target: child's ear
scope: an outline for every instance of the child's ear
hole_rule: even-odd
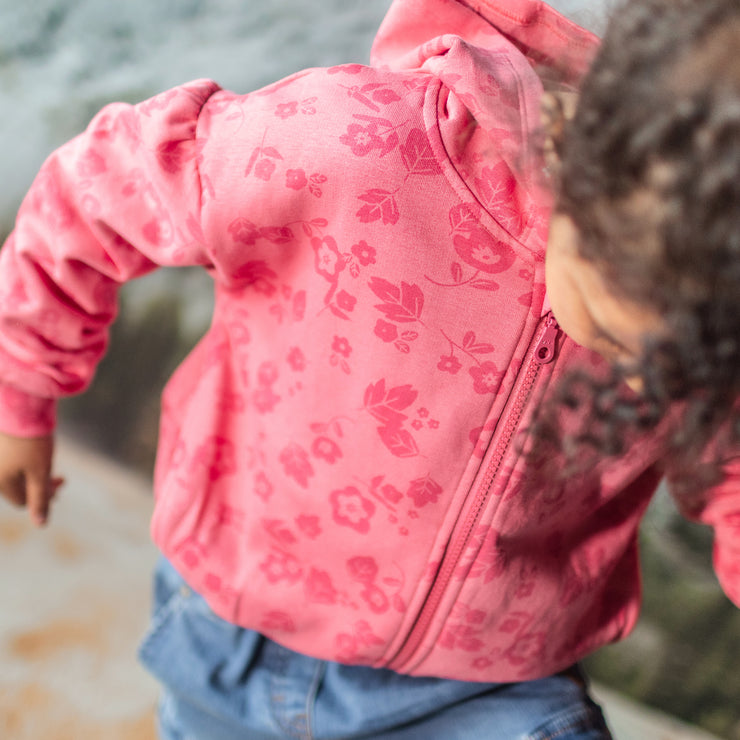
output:
[[[567,122],[574,116],[579,96],[576,92],[557,91],[548,91],[543,94],[541,102],[541,122],[543,130],[543,154],[546,166],[549,170],[556,171],[560,163],[563,137]]]

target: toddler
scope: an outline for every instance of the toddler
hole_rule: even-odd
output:
[[[735,441],[740,297],[740,67],[740,9],[734,0],[632,0],[617,9],[603,44],[538,0],[394,0],[373,47],[372,64],[307,70],[246,96],[222,90],[213,81],[195,81],[135,106],[116,104],[104,108],[84,133],[50,156],[31,187],[0,260],[0,490],[43,525],[59,479],[51,474],[55,399],[84,390],[105,348],[119,285],[161,266],[202,265],[216,283],[213,326],[170,380],[163,399],[151,534],[164,555],[156,577],[154,618],[140,657],[163,684],[159,733],[166,739],[375,738],[383,740],[610,737],[577,664],[583,656],[629,633],[640,611],[636,528],[661,477],[672,472],[686,511],[716,528],[716,570],[728,595],[740,604],[740,495],[729,459]]]

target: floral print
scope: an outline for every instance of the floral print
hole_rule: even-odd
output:
[[[308,70],[249,95],[235,95],[206,80],[190,83],[137,106],[114,104],[94,118],[87,131],[52,155],[34,182],[0,258],[0,416],[4,431],[27,436],[49,433],[54,423],[54,399],[87,386],[104,343],[120,284],[162,266],[202,266],[216,285],[213,325],[166,386],[152,533],[157,544],[220,615],[320,657],[469,680],[508,681],[560,670],[592,647],[620,636],[635,621],[638,595],[633,531],[657,478],[651,474],[660,446],[634,444],[624,464],[606,466],[607,486],[546,487],[536,498],[526,492],[527,462],[518,451],[538,394],[571,369],[604,370],[566,339],[553,364],[534,367],[525,359],[543,323],[543,263],[548,203],[539,203],[538,170],[524,142],[542,91],[531,64],[566,58],[583,71],[594,41],[571,25],[561,26],[545,4],[533,17],[522,0],[491,0],[473,13],[465,4],[428,0],[403,5],[414,39],[399,31],[395,14],[379,33],[375,64]],[[708,520],[720,521],[717,564],[738,594],[735,561],[727,554],[737,535],[730,493]],[[585,514],[600,507],[615,514],[597,538],[585,536]],[[447,32],[441,37],[428,22],[437,13]],[[577,69],[563,83],[577,88]]]
[[[367,534],[370,529],[370,520],[375,512],[375,505],[368,499],[362,496],[359,490],[352,485],[344,489],[334,491],[329,495],[333,510],[333,519],[338,524],[352,528],[361,534]]]

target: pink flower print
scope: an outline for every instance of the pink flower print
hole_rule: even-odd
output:
[[[257,178],[265,181],[269,181],[273,174],[276,168],[275,162],[270,159],[262,158],[256,164],[254,168],[254,173]]]
[[[484,642],[477,637],[477,631],[471,626],[464,624],[458,624],[450,626],[444,630],[440,638],[439,643],[440,647],[448,649],[460,649],[469,652],[475,652],[480,651],[484,646]]]
[[[357,661],[359,647],[357,639],[353,635],[346,633],[341,633],[336,636],[335,641],[337,649],[335,656],[335,660],[341,663],[346,663],[351,664]]]
[[[309,183],[305,171],[302,169],[289,169],[286,173],[286,187],[296,190],[299,190],[303,188]]]
[[[462,367],[462,365],[458,359],[453,355],[441,356],[437,366],[440,371],[447,372],[453,375],[457,374]]]
[[[453,241],[457,253],[465,262],[486,273],[500,273],[505,271],[513,265],[515,258],[514,250],[506,243],[494,237],[482,228],[477,226],[467,228],[467,236],[459,233],[454,236]]]
[[[543,632],[524,634],[518,638],[515,643],[503,656],[513,665],[521,665],[527,662],[533,662],[539,659],[545,652],[547,641],[547,635]]]
[[[376,263],[376,250],[372,247],[368,245],[366,241],[362,240],[351,247],[351,252],[355,255],[362,266],[368,266]]]
[[[337,305],[343,310],[349,312],[353,311],[357,303],[357,299],[346,291],[344,290],[340,290],[336,297]]]
[[[471,624],[481,624],[485,621],[486,615],[484,611],[477,609],[470,609],[466,615],[466,621]]]
[[[534,581],[530,581],[520,585],[517,590],[515,594],[517,598],[521,599],[525,599],[531,596],[534,591],[535,583]]]
[[[256,225],[252,222],[244,218],[239,217],[230,223],[228,231],[234,241],[248,246],[254,245],[259,237],[259,231]]]
[[[332,67],[327,70],[328,74],[332,75],[342,73],[356,75],[360,73],[368,67],[358,64],[347,64]]]
[[[77,169],[79,175],[83,177],[93,177],[104,173],[107,169],[106,163],[103,157],[98,153],[92,149],[88,149],[78,162]]]
[[[440,421],[433,419],[432,419],[428,421],[428,427],[431,429],[438,429],[440,425]]]
[[[258,380],[261,385],[272,385],[278,378],[278,369],[274,362],[263,362],[258,369]]]
[[[261,562],[259,567],[265,575],[268,581],[273,584],[282,581],[287,581],[292,584],[296,583],[300,580],[303,571],[298,560],[293,556],[286,553],[277,551],[269,554],[265,561]]]
[[[151,243],[158,246],[164,246],[168,245],[172,242],[174,235],[174,231],[171,223],[169,219],[166,215],[160,214],[144,225],[142,229],[142,233],[147,240]]]
[[[269,481],[264,472],[259,472],[255,478],[254,489],[257,496],[262,500],[266,502],[270,499],[274,491],[274,488],[271,482]]]
[[[342,453],[340,448],[333,440],[328,437],[323,436],[317,438],[312,445],[312,451],[315,456],[323,459],[332,464],[342,457]]]
[[[280,396],[275,394],[270,386],[263,386],[252,393],[252,401],[257,411],[262,414],[268,413],[274,410],[275,407],[280,400]]]
[[[369,584],[361,591],[360,595],[373,613],[380,614],[389,610],[389,600],[387,596],[379,587],[374,584]]]
[[[416,430],[420,430],[424,427],[424,423],[420,420],[419,419],[415,419],[412,423],[412,427]]]
[[[402,493],[396,488],[393,485],[387,484],[380,489],[385,499],[392,503],[397,504],[402,498]]]
[[[443,491],[441,486],[428,476],[416,480],[411,483],[406,495],[412,499],[416,507],[421,508],[430,503],[436,503]]]
[[[232,275],[233,279],[238,281],[242,281],[244,285],[249,285],[256,291],[270,297],[276,292],[277,288],[269,279],[277,277],[276,273],[262,260],[245,262],[237,268]]]
[[[357,556],[347,561],[347,568],[352,579],[364,583],[369,584],[373,583],[378,576],[379,570],[376,560],[372,557],[366,556]]]
[[[423,418],[427,418],[429,415],[429,410],[423,407],[418,409],[417,413],[418,413],[419,417]]]
[[[374,331],[375,335],[377,336],[385,342],[390,343],[396,340],[398,336],[398,331],[396,326],[382,319],[378,319]]]
[[[489,658],[485,657],[479,657],[474,660],[472,664],[473,668],[480,670],[484,670],[492,665],[493,661]]]
[[[305,587],[305,592],[307,600],[312,603],[328,604],[332,604],[336,603],[337,597],[337,592],[333,585],[329,574],[325,571],[314,568],[312,568],[306,580]]]
[[[194,460],[196,464],[207,467],[209,480],[214,481],[226,475],[234,474],[237,469],[235,448],[232,442],[225,438],[217,436],[210,436],[196,451]]]
[[[367,533],[370,528],[370,520],[375,511],[375,505],[368,499],[362,496],[359,490],[352,485],[344,489],[332,491],[329,498],[333,509],[333,519],[338,524],[350,527],[363,534]]]
[[[301,532],[307,537],[311,539],[317,538],[321,533],[319,517],[312,515],[303,514],[295,518],[296,524]]]
[[[305,370],[306,366],[306,359],[304,354],[299,347],[294,347],[289,350],[287,361],[293,371],[298,372]]]
[[[354,155],[362,157],[365,156],[375,149],[383,149],[385,145],[384,140],[378,134],[378,123],[372,122],[366,126],[362,126],[354,123],[349,125],[346,133],[340,137],[340,142],[350,147]]]
[[[308,454],[300,445],[293,443],[281,451],[279,459],[287,476],[293,478],[298,484],[304,488],[308,488],[308,479],[314,475],[314,471],[309,460]]]
[[[335,282],[338,274],[345,266],[344,260],[341,256],[337,247],[336,241],[332,237],[328,236],[322,239],[316,237],[312,239],[312,246],[315,252],[315,265],[317,272],[331,282]]]
[[[503,376],[503,372],[499,372],[493,362],[488,361],[483,363],[478,367],[472,367],[469,371],[474,381],[474,391],[480,394],[496,393],[499,389],[501,380]]]
[[[296,536],[287,528],[282,520],[276,519],[263,519],[262,524],[266,533],[280,544],[285,547],[295,544],[297,540]]]
[[[296,628],[292,618],[288,613],[280,611],[269,611],[264,617],[261,623],[261,627],[264,632],[294,632]]]
[[[283,119],[286,119],[297,114],[298,110],[298,101],[290,101],[290,102],[278,104],[275,111],[275,115]]]
[[[335,335],[333,341],[332,346],[332,350],[346,358],[350,356],[352,349],[347,339],[343,337],[340,337]]]

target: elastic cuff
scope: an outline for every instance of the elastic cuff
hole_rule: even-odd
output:
[[[11,386],[0,385],[0,432],[19,437],[36,437],[48,435],[54,430],[56,423],[56,410],[57,404],[55,399],[43,398],[30,395]]]

